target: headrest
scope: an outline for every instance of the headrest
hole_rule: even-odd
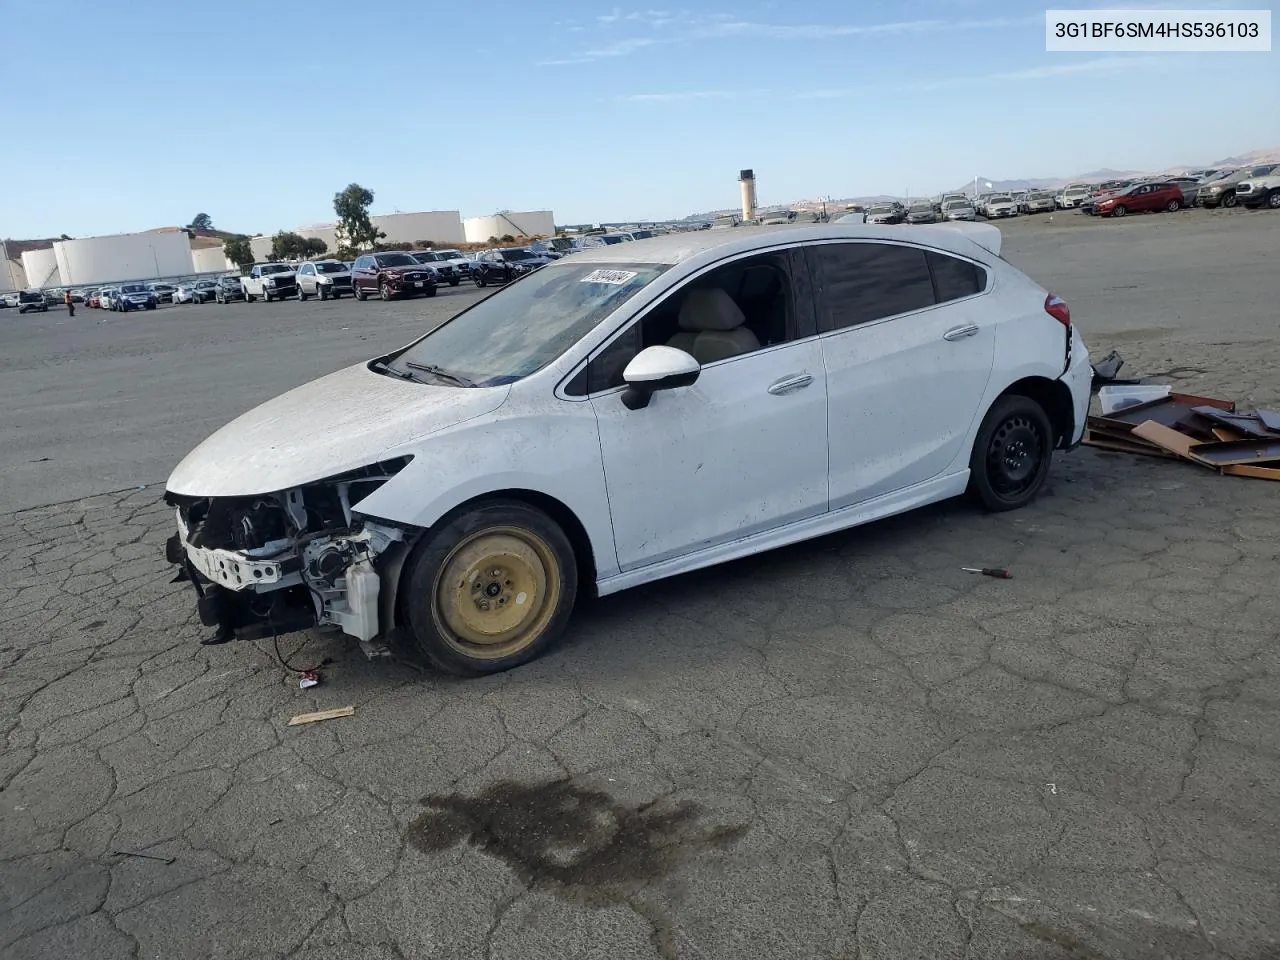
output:
[[[693,288],[686,294],[679,313],[678,322],[680,329],[691,332],[712,331],[730,331],[745,324],[745,316],[731,297],[722,288]]]

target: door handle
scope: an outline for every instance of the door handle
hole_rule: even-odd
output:
[[[943,334],[943,339],[949,341],[956,341],[977,334],[981,328],[976,324],[967,324],[951,328]]]
[[[813,377],[807,374],[794,375],[776,381],[768,387],[768,393],[775,395],[782,395],[806,387],[812,383]]]

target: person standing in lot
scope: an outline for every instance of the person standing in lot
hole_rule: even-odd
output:
[[[75,310],[72,295],[70,290],[64,291],[64,302],[69,312],[70,317],[75,317]]]

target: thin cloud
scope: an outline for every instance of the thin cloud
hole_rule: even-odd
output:
[[[716,99],[729,99],[749,95],[750,91],[738,91],[708,90],[706,91],[689,91],[658,93],[642,93],[623,96],[618,99],[626,102],[647,103],[664,103],[686,101]]]
[[[654,45],[720,39],[762,38],[775,40],[814,41],[863,36],[868,37],[956,31],[993,30],[1044,22],[1044,14],[1017,18],[994,18],[967,20],[924,19],[892,21],[874,24],[780,24],[736,19],[730,14],[713,14],[697,17],[657,10],[624,14],[617,7],[613,12],[596,18],[599,23],[609,25],[621,22],[643,25],[656,30],[678,23],[679,29],[657,36],[638,35],[564,57],[543,61],[538,65],[547,66],[589,63],[593,61],[626,56]]]

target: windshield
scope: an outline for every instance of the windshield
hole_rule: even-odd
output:
[[[533,259],[537,259],[536,255],[528,251],[524,250],[515,249],[513,250],[504,250],[500,251],[502,257],[508,261],[517,261]]]
[[[440,259],[436,254],[429,252],[419,252],[411,255],[420,263],[425,263],[438,261]]]
[[[284,264],[270,264],[261,266],[260,273],[264,275],[290,272],[292,268]]]
[[[910,210],[913,212],[932,212],[933,208],[932,204],[927,202],[926,202],[912,204]]]
[[[216,286],[216,282],[211,280],[204,280],[196,283],[193,285],[197,288],[208,288]]]
[[[537,270],[487,298],[427,335],[391,362],[392,370],[418,375],[424,372],[414,367],[434,367],[473,386],[493,386],[513,382],[540,370],[579,340],[610,313],[664,273],[669,266],[652,264],[616,264],[606,269],[594,264],[561,263]]]
[[[129,285],[124,285],[120,288],[121,292],[130,294],[135,293],[145,293],[149,292],[147,287],[141,284],[127,284]]]
[[[989,203],[1008,203],[1012,202],[1011,196],[999,195],[990,198]]]
[[[338,273],[347,271],[345,264],[338,262],[322,262],[314,264],[316,271],[320,273]]]
[[[868,213],[888,213],[893,212],[895,208],[889,204],[877,204],[868,209]]]
[[[420,264],[411,256],[405,253],[378,254],[374,259],[376,263],[379,267],[412,266],[416,266]]]
[[[967,201],[951,201],[945,204],[944,209],[949,210],[967,208],[969,205]]]

